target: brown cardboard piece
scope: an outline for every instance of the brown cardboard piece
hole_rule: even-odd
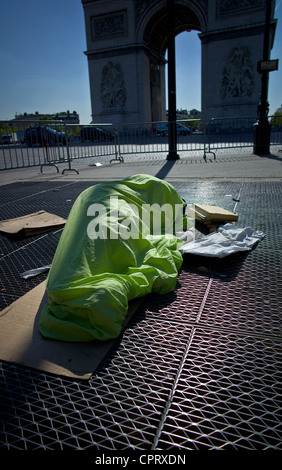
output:
[[[230,222],[234,222],[238,221],[238,215],[225,209],[215,205],[211,205],[194,203],[191,207],[187,207],[187,215],[194,218],[198,221],[204,223],[208,228],[215,227]]]
[[[44,372],[67,377],[88,380],[97,367],[113,345],[116,339],[105,341],[96,341],[83,343],[67,342],[46,339],[39,333],[38,324],[41,310],[47,301],[47,293],[43,282],[0,312],[0,360],[40,370]],[[131,303],[127,317],[127,321],[135,312],[141,303],[143,299],[138,299]]]
[[[34,213],[28,214],[24,216],[12,219],[4,220],[0,221],[0,231],[7,235],[14,236],[22,236],[26,237],[56,229],[63,227],[67,220],[63,218],[54,214],[49,213],[43,210]]]

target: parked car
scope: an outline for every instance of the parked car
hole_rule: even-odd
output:
[[[103,129],[93,126],[89,127],[85,127],[81,129],[80,134],[80,139],[82,142],[85,141],[94,141],[99,140],[97,141],[104,140],[113,140],[114,138],[114,134],[111,130]]]
[[[191,129],[179,123],[176,123],[177,135],[188,135],[192,133]],[[158,127],[157,125],[156,131],[157,135],[159,135],[163,136],[168,135],[168,123],[161,123]]]
[[[12,135],[10,134],[4,134],[1,136],[1,140],[2,144],[11,144],[12,142]]]
[[[62,132],[48,126],[36,126],[34,127],[30,127],[25,130],[23,143],[30,147],[37,145],[44,146],[47,144],[48,146],[53,145],[66,145],[66,133]]]

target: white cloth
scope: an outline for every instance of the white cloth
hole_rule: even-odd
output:
[[[196,240],[183,244],[180,248],[181,253],[195,254],[197,255],[222,258],[236,252],[252,250],[253,246],[264,238],[264,233],[256,231],[250,227],[242,228],[236,226],[236,224],[228,223],[219,227],[216,232],[211,233],[198,240]]]

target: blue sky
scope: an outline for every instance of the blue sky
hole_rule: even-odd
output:
[[[28,112],[53,113],[67,110],[71,111],[75,110],[80,114],[80,123],[89,123],[91,119],[89,80],[87,58],[83,52],[86,50],[86,43],[83,8],[80,0],[1,0],[0,33],[0,61],[1,65],[0,84],[0,120],[11,119],[17,114]],[[201,70],[200,41],[196,32],[179,34],[176,39],[176,61],[177,105],[178,109],[201,109],[200,89],[201,84],[200,75]],[[272,59],[279,59],[279,71],[271,72],[269,82],[270,115],[282,104],[282,0],[276,0],[276,16],[278,23],[274,47],[271,54]],[[189,51],[189,63],[187,59],[187,51]]]

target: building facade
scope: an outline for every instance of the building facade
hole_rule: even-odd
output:
[[[61,121],[67,124],[79,124],[80,122],[79,114],[75,111],[74,110],[71,114],[69,111],[65,112],[64,112],[52,114],[42,114],[38,113],[30,114],[26,113],[20,114],[16,114],[15,118],[10,122],[28,121],[47,120],[57,121]]]

